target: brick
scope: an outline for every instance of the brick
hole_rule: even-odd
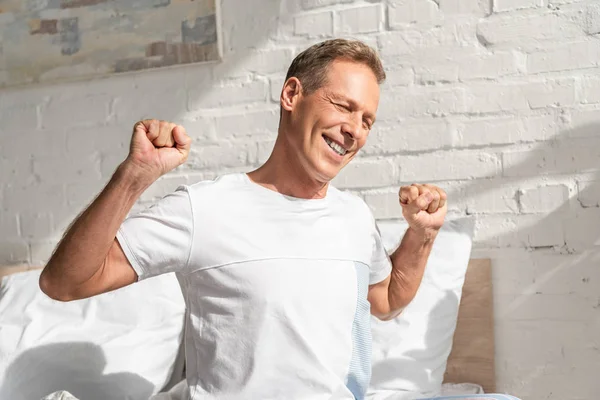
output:
[[[587,5],[585,12],[585,32],[590,35],[594,35],[600,33],[600,5],[598,4],[592,3]]]
[[[257,149],[255,143],[239,142],[220,142],[219,144],[211,145],[197,146],[192,148],[186,166],[192,170],[230,168],[240,167],[255,163],[257,156]]]
[[[453,47],[458,51],[464,46],[476,44],[475,25],[468,23],[447,23],[442,25],[431,27],[427,29],[404,29],[400,31],[381,34],[378,38],[379,48],[384,59],[388,57],[409,55],[422,50],[427,52],[431,52],[431,48],[440,47],[449,48]]]
[[[556,165],[554,150],[549,148],[541,148],[519,151],[512,151],[503,153],[502,157],[503,175],[508,177],[527,176],[546,175],[555,170],[555,163]]]
[[[38,183],[35,185],[29,185],[25,187],[21,186],[5,186],[3,199],[5,208],[13,212],[41,212],[53,210],[59,208],[65,204],[65,196],[64,189],[62,184],[50,184]]]
[[[35,105],[24,105],[22,106],[13,106],[3,107],[0,110],[0,120],[2,121],[2,125],[0,128],[0,132],[4,135],[12,135],[18,132],[22,132],[39,129],[38,107]]]
[[[258,102],[266,102],[268,95],[268,88],[266,83],[262,81],[245,81],[237,84],[230,83],[214,88],[207,93],[206,89],[194,88],[189,91],[189,96],[188,109],[229,107],[232,106]]]
[[[569,198],[569,190],[567,186],[563,185],[549,185],[540,187],[528,189],[523,189],[519,191],[519,204],[522,213],[550,213],[558,210],[561,206],[565,205]]]
[[[326,12],[320,12],[300,15],[294,18],[294,34],[300,36],[305,36],[312,38],[329,37],[333,35],[333,12],[328,11]]]
[[[443,14],[449,15],[464,14],[489,15],[491,12],[490,2],[487,0],[478,0],[470,1],[466,2],[462,0],[438,0],[439,7]]]
[[[508,111],[529,110],[529,104],[523,93],[522,87],[518,85],[504,85],[497,83],[492,84],[470,85],[468,89],[469,91],[467,111],[471,113],[495,113]]]
[[[354,0],[302,0],[301,4],[303,9],[314,9],[316,8],[329,6],[339,4],[345,4],[354,2]]]
[[[444,121],[437,121],[432,123],[410,124],[411,125],[404,124],[400,126],[391,128],[376,128],[376,132],[371,132],[367,142],[367,146],[362,150],[366,153],[373,154],[408,153],[427,150],[437,150],[451,147],[453,142],[453,133]]]
[[[339,31],[345,34],[368,33],[377,32],[381,30],[383,23],[383,19],[384,15],[382,6],[379,4],[373,4],[364,6],[349,8],[338,11],[339,19]]]
[[[0,242],[0,264],[5,264],[28,263],[29,259],[29,248],[27,242],[21,240],[9,241],[4,240]]]
[[[66,184],[66,201],[67,205],[76,207],[80,209],[90,204],[101,191],[103,190],[104,186],[101,181],[89,181],[82,183],[74,183]]]
[[[13,132],[11,147],[6,149],[13,153],[4,155],[9,158],[18,156],[27,157],[33,157],[53,155],[53,156],[60,157],[65,155],[65,147],[66,140],[65,129],[56,129],[52,130],[45,130],[31,131]]]
[[[600,65],[600,42],[596,41],[591,41],[587,42],[562,43],[550,48],[533,52],[528,55],[527,62],[527,69],[529,73],[538,73],[578,69],[595,67]]]
[[[216,79],[245,77],[255,73],[265,75],[279,73],[284,74],[287,70],[292,60],[292,53],[291,49],[277,49],[273,50],[249,51],[240,52],[228,55],[228,57],[218,64],[214,66],[214,74]]]
[[[187,134],[193,139],[192,148],[202,142],[213,142],[217,140],[218,134],[217,136],[215,117],[204,115],[195,115],[191,113],[187,117],[191,119],[183,119],[180,123],[186,130]]]
[[[77,157],[69,157],[65,158],[48,156],[44,157],[36,157],[33,161],[33,171],[44,184],[51,184],[84,182],[90,180],[97,180],[101,179],[100,156],[96,153],[82,155]]]
[[[417,116],[430,115],[438,117],[456,113],[462,113],[468,111],[466,92],[461,88],[426,88],[428,89],[419,90],[409,94],[406,99],[405,110],[407,116]]]
[[[41,239],[47,237],[52,234],[53,225],[52,214],[50,213],[34,213],[27,212],[19,214],[20,233],[23,238],[32,239]]]
[[[459,66],[455,64],[443,64],[435,65],[431,64],[429,65],[418,65],[414,67],[415,75],[415,79],[417,83],[425,85],[437,83],[449,83],[458,81],[459,75]]]
[[[575,103],[575,81],[571,79],[548,81],[541,83],[534,83],[526,85],[522,88],[524,96],[532,109],[542,108],[550,106],[568,106]]]
[[[408,24],[420,22],[427,22],[442,21],[443,15],[440,11],[438,5],[433,1],[411,0],[392,2],[388,7],[388,13],[389,27],[392,29],[396,29]]]
[[[600,207],[600,180],[582,180],[577,182],[578,197],[577,198],[581,206],[585,208],[596,207]]]
[[[565,141],[558,146],[554,151],[556,152],[556,159],[555,172],[560,173],[574,173],[595,172],[599,170],[600,162],[600,147],[597,142],[577,141],[572,143]]]
[[[600,217],[600,208],[595,207],[593,208],[585,208],[579,209],[576,213],[565,220],[567,243],[568,247],[576,251],[580,251],[588,248],[591,246],[600,246],[600,225],[598,221]]]
[[[494,268],[502,269],[503,273],[494,278],[494,293],[501,294],[513,294],[517,295],[537,293],[557,295],[568,295],[574,293],[586,296],[590,295],[595,296],[595,286],[600,280],[600,273],[594,260],[598,255],[598,250],[577,262],[573,262],[573,256],[566,254],[539,254],[539,252],[530,252],[508,256],[494,257]],[[552,274],[547,273],[552,270]]]
[[[557,218],[552,215],[528,215],[516,217],[517,224],[516,227],[516,242],[508,236],[506,245],[500,239],[500,245],[506,248],[509,244],[516,245],[520,245],[524,247],[538,247],[561,246],[565,244],[565,234],[561,219]]]
[[[481,216],[476,219],[476,228],[474,240],[478,246],[527,248],[560,246],[564,245],[565,241],[564,229],[560,219],[545,215],[524,215],[520,216]]]
[[[517,200],[517,190],[514,186],[498,180],[474,180],[467,183],[465,187],[460,194],[466,198],[466,209],[468,214],[495,214],[508,213],[513,214],[519,211]]]
[[[224,115],[216,118],[216,132],[219,139],[242,138],[255,139],[259,137],[266,137],[270,138],[276,136],[278,130],[279,118],[279,109],[272,108],[265,110],[249,111],[242,114]]]
[[[568,136],[572,138],[597,137],[599,136],[600,110],[581,110],[579,111],[571,111],[569,122],[569,127]]]
[[[582,92],[582,97],[581,99],[582,103],[591,104],[600,103],[600,78],[596,76],[589,76],[584,78],[583,78],[580,84]]]
[[[170,173],[170,174],[163,176],[156,181],[140,196],[140,200],[143,202],[155,201],[176,190],[179,186],[188,184],[188,180],[187,176],[183,175],[175,175],[174,173]]]
[[[543,115],[541,116],[531,116],[523,119],[522,121],[524,130],[516,132],[515,141],[528,142],[537,141],[541,141],[556,138],[559,133],[559,127],[553,115]]]
[[[65,128],[66,124],[70,127],[97,125],[107,121],[109,105],[111,101],[111,97],[107,95],[88,95],[80,97],[52,97],[48,105],[41,110],[41,126],[45,129]],[[65,115],[68,109],[68,119],[65,121]],[[137,98],[138,103],[140,98]]]
[[[477,33],[480,40],[487,45],[496,45],[506,43],[520,43],[535,40],[543,40],[558,39],[563,40],[582,36],[581,30],[575,25],[569,24],[563,16],[553,13],[545,13],[541,14],[535,14],[525,17],[516,17],[512,15],[506,17],[502,16],[495,16],[482,20],[477,26]]]
[[[520,119],[510,118],[479,119],[466,121],[458,124],[458,133],[459,135],[457,147],[461,147],[511,144],[519,142],[527,142],[550,139],[556,132],[557,127],[553,116],[542,116],[538,117],[529,117]]]
[[[415,74],[412,67],[402,67],[398,67],[386,68],[386,77],[385,86],[407,86],[414,82],[414,78]]]
[[[488,216],[478,216],[476,220],[473,241],[475,247],[500,247],[500,239],[508,233],[513,232],[516,228],[516,223],[513,217],[509,216],[503,216],[492,215]]]
[[[557,145],[522,151],[507,152],[503,154],[503,167],[505,176],[526,176],[592,172],[597,171],[600,164],[600,147],[591,143],[564,141]]]
[[[505,76],[514,75],[520,73],[520,58],[518,52],[505,52],[499,51],[497,52],[471,55],[458,60],[459,78],[462,81],[474,79],[493,79]]]
[[[369,188],[383,187],[393,185],[397,180],[397,166],[390,160],[383,159],[381,160],[355,160],[342,169],[342,170],[333,181],[334,186],[344,189]]]
[[[496,156],[492,154],[456,151],[440,153],[426,154],[416,156],[405,156],[400,159],[401,167],[401,182],[413,182],[417,183],[435,181],[479,178],[496,176],[500,171],[500,163]]]
[[[402,208],[399,203],[398,189],[394,189],[393,191],[387,190],[380,192],[369,193],[364,195],[365,202],[369,205],[373,214],[376,219],[397,219],[402,217]]]
[[[529,8],[538,8],[543,7],[543,0],[493,0],[493,12],[501,12]]]
[[[117,149],[128,149],[130,144],[133,129],[134,121],[130,124],[111,125],[105,126],[84,127],[71,130],[67,128],[66,133],[62,131],[60,132],[64,138],[66,144],[65,148],[67,153],[90,154],[96,152],[104,153],[114,151]],[[56,135],[53,131],[52,133],[45,133],[46,136]]]

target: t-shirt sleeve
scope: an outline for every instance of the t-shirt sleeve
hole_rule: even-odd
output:
[[[370,285],[372,285],[380,282],[387,278],[391,272],[392,268],[391,260],[384,246],[379,229],[375,221],[373,219],[373,226],[371,235],[373,250],[372,248],[372,253],[370,275]]]
[[[181,186],[174,192],[167,195],[153,205],[137,214],[127,218],[120,227],[116,236],[127,258],[136,272],[139,280],[162,274],[173,272],[183,272],[187,267],[190,255],[194,229],[192,206],[187,187]]]

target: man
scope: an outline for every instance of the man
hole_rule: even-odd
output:
[[[159,177],[185,162],[192,144],[183,127],[164,121],[148,120],[135,123],[129,155],[94,202],[71,226],[41,275],[40,286],[50,297],[65,301],[97,295],[158,274],[177,272],[188,310],[185,339],[187,379],[192,399],[350,399],[363,397],[370,378],[370,344],[369,311],[381,319],[393,319],[414,297],[434,240],[446,214],[446,193],[433,185],[413,185],[400,188],[399,203],[410,226],[399,248],[389,258],[384,249],[372,215],[362,199],[335,189],[329,183],[362,148],[373,125],[379,101],[379,84],[386,78],[379,57],[367,46],[357,41],[331,40],[308,48],[292,62],[280,96],[281,116],[277,140],[270,158],[263,166],[247,174],[232,174],[179,189],[136,216],[123,220],[141,193]]]

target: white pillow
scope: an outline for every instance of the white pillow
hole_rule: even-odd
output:
[[[462,288],[471,251],[474,221],[471,217],[446,221],[437,237],[427,264],[422,283],[414,299],[396,319],[389,321],[381,321],[374,317],[371,319],[373,339],[372,350],[372,377],[367,396],[372,399],[388,398],[390,394],[395,393],[395,398],[403,392],[410,398],[409,392],[429,396],[436,395],[440,392],[455,330]],[[406,222],[380,223],[379,227],[385,247],[390,252],[395,250],[407,228]]]
[[[55,302],[42,293],[38,284],[40,270],[12,275],[4,278],[0,287],[0,399],[23,400],[39,399],[57,390],[67,390],[75,396],[87,400],[103,400],[112,399],[145,400],[162,389],[169,380],[174,369],[183,333],[185,305],[176,277],[171,274],[148,279],[122,289],[88,299],[67,303]]]

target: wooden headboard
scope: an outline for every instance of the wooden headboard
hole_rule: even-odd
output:
[[[494,331],[491,268],[491,261],[487,259],[473,259],[469,262],[460,305],[458,323],[454,337],[453,348],[448,361],[444,382],[461,383],[467,382],[481,385],[487,394],[495,392],[494,347]],[[36,268],[26,266],[0,267],[0,280],[6,275]]]
[[[448,362],[444,382],[459,383],[467,382],[481,385],[486,393],[494,393],[495,391],[494,324],[492,289],[491,260],[487,259],[472,259],[469,263],[463,288],[459,311],[458,321],[454,337],[453,347]]]

